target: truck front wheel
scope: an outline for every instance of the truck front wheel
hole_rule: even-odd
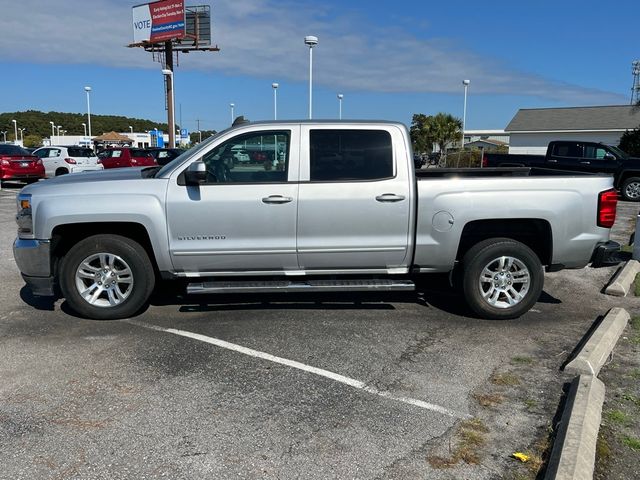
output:
[[[103,234],[89,237],[81,241],[71,248],[62,260],[60,268],[60,287],[71,308],[80,315],[89,318],[103,320],[126,318],[136,314],[145,304],[154,288],[155,276],[153,268],[145,249],[135,241],[118,235]]]
[[[640,177],[630,177],[624,181],[621,192],[624,200],[636,202],[640,201]]]
[[[528,311],[537,301],[543,288],[544,274],[540,259],[530,248],[519,242],[506,238],[493,238],[478,243],[467,252],[463,260],[463,289],[466,300],[473,311],[484,319],[510,319],[519,317]]]

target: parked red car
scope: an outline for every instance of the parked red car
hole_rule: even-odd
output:
[[[19,146],[7,144],[0,144],[0,182],[4,180],[24,180],[31,183],[45,177],[45,170],[41,159]]]
[[[158,165],[153,157],[149,152],[142,149],[126,147],[116,147],[114,148],[110,148],[99,153],[99,158],[98,162],[102,164],[104,169],[128,167],[139,167],[156,166]]]

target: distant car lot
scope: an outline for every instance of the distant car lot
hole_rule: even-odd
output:
[[[21,280],[9,249],[15,234],[15,195],[18,183],[0,191],[0,378],[0,456],[6,478],[40,478],[70,476],[81,478],[379,478],[496,478],[521,469],[508,455],[532,444],[540,431],[545,433],[558,405],[564,378],[557,370],[596,317],[619,303],[637,312],[636,300],[610,298],[598,293],[614,269],[589,269],[548,274],[544,295],[532,311],[517,321],[497,322],[474,319],[441,277],[421,287],[419,294],[223,297],[189,298],[166,289],[155,296],[151,307],[134,321],[96,322],[70,316],[64,302],[33,299]],[[439,469],[428,460],[456,442],[455,431],[470,415],[487,427],[487,445],[476,447],[483,463]],[[520,385],[511,387],[496,384],[496,375],[516,374]],[[480,406],[478,399],[501,394],[504,404],[490,408]]]

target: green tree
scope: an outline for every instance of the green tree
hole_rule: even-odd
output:
[[[422,114],[414,114],[411,128],[412,134],[412,140],[417,151],[431,151],[431,146],[436,145],[441,153],[441,163],[446,165],[446,156],[448,147],[454,142],[461,137],[462,121],[450,114],[440,112],[433,116],[426,116]]]
[[[635,156],[640,156],[640,126],[632,131],[627,130],[622,136],[620,140],[619,148],[621,149],[630,155]]]
[[[29,148],[33,148],[38,147],[42,145],[42,139],[39,135],[31,134],[29,135],[24,136],[24,146]]]

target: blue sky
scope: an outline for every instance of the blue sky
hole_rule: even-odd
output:
[[[640,57],[637,27],[640,5],[637,1],[608,2],[585,0],[469,2],[386,1],[231,0],[212,2],[213,41],[221,48],[221,52],[180,55],[175,74],[177,121],[193,132],[199,118],[201,129],[223,129],[230,124],[229,102],[236,103],[235,112],[254,120],[273,118],[272,82],[278,82],[278,118],[306,118],[308,114],[308,49],[303,42],[304,35],[316,35],[320,42],[314,50],[314,118],[337,118],[338,110],[337,92],[344,94],[343,118],[377,118],[410,122],[413,113],[433,114],[442,111],[462,117],[463,97],[462,79],[470,79],[467,116],[467,129],[503,129],[519,108],[628,104],[632,81],[631,62]],[[0,55],[4,72],[0,79],[0,111],[40,110],[45,111],[86,112],[85,84],[92,86],[92,113],[130,116],[166,122],[161,67],[143,50],[124,47],[133,40],[131,7],[141,2],[117,0],[65,0],[61,2],[25,0],[4,3],[0,23],[3,39]],[[187,0],[185,5],[198,5],[206,2]]]

